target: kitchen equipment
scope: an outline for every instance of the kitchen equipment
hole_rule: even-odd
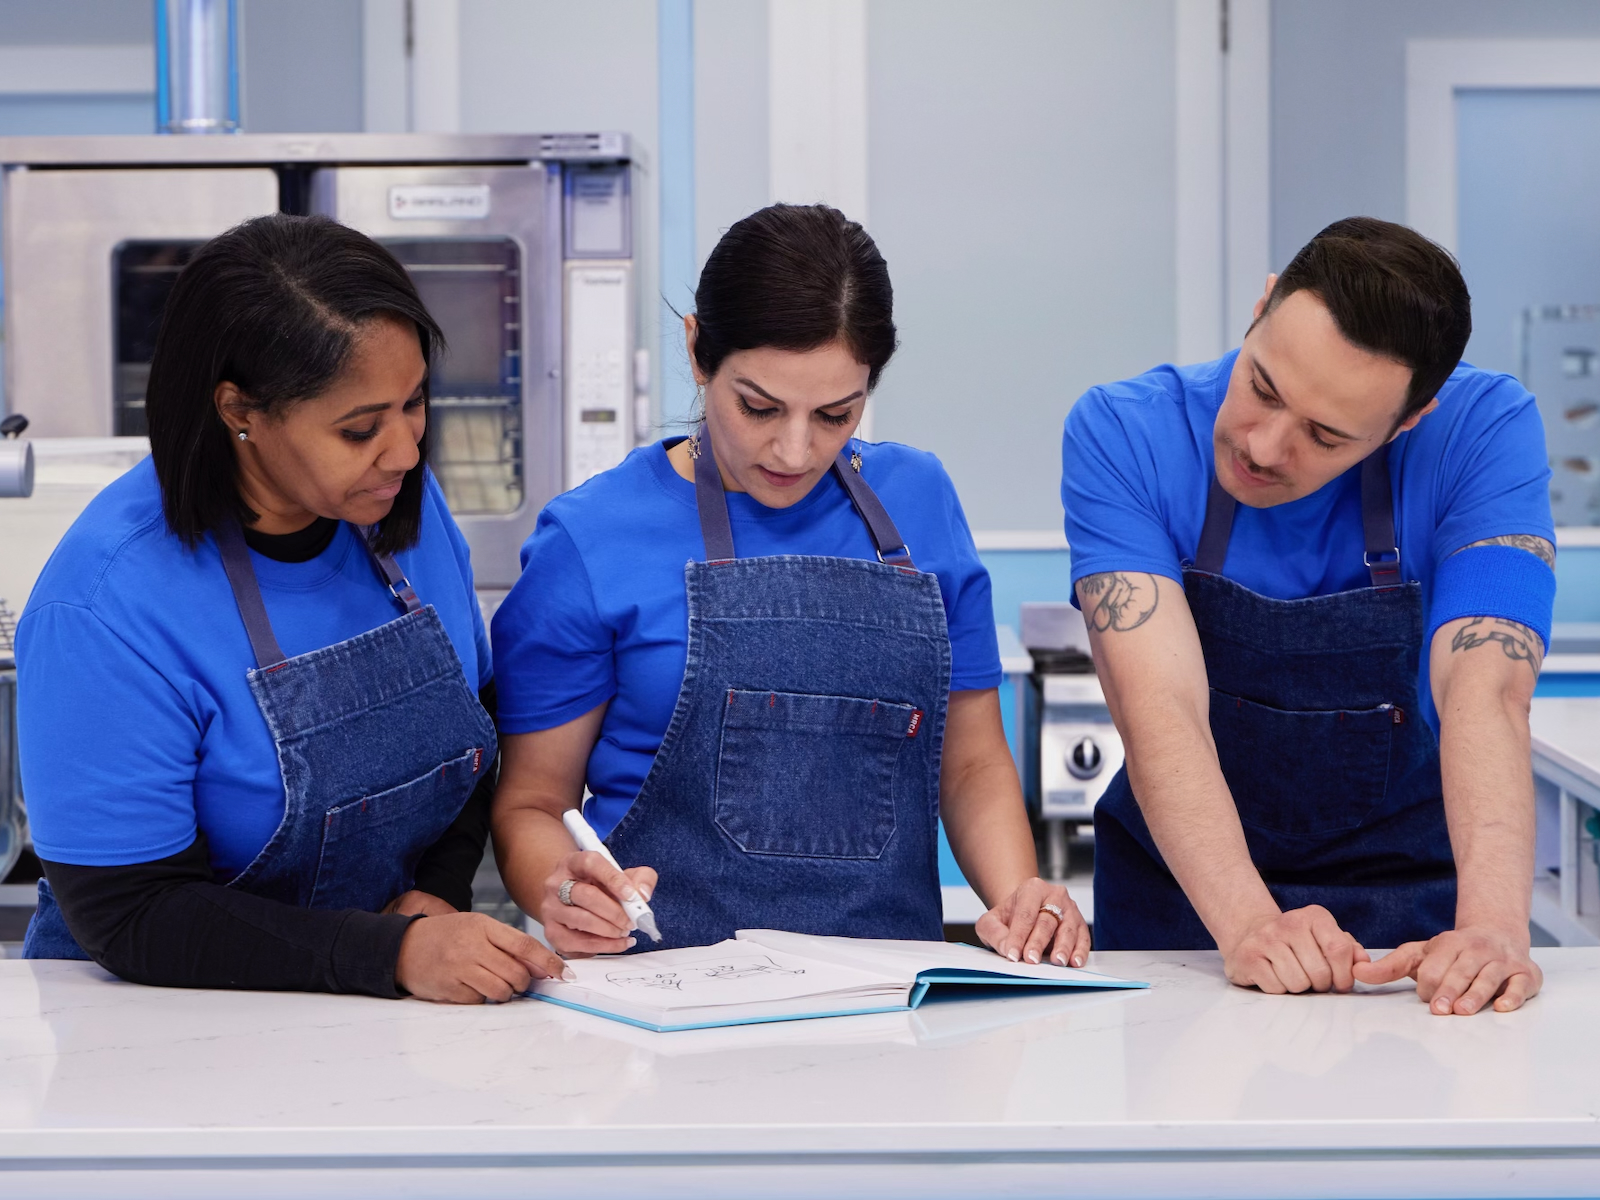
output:
[[[144,435],[144,392],[161,311],[176,276],[201,242],[250,217],[272,211],[327,214],[387,244],[406,266],[445,332],[450,352],[433,366],[433,467],[472,551],[477,583],[488,592],[509,588],[519,573],[518,551],[548,499],[621,461],[634,444],[637,422],[631,150],[623,133],[543,135],[361,134],[0,138],[4,223],[6,409],[29,414],[37,438]]]
[[[1123,744],[1114,724],[1094,669],[1082,616],[1069,602],[1022,604],[1022,640],[1035,662],[1025,691],[1024,736],[1024,786],[1030,809],[1044,825],[1047,875],[1054,880],[1066,879],[1074,841],[1086,849],[1092,844],[1093,808],[1124,761]]]

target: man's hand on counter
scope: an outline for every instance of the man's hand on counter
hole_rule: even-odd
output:
[[[1349,933],[1345,932],[1326,908],[1316,905],[1274,914],[1264,913],[1232,948],[1224,952],[1225,973],[1232,984],[1244,987],[1254,986],[1269,994],[1336,991],[1345,992],[1352,989],[1357,970],[1370,962],[1366,952]]]
[[[1416,981],[1418,995],[1435,1015],[1472,1015],[1492,1001],[1495,1012],[1513,1012],[1540,990],[1543,980],[1542,970],[1531,960],[1525,928],[1520,938],[1514,933],[1487,926],[1470,926],[1441,933],[1428,941],[1406,943],[1375,962],[1360,964],[1355,968],[1356,978],[1366,984],[1384,984],[1408,977]]]

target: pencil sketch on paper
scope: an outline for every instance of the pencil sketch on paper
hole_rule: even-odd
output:
[[[736,958],[719,958],[691,964],[680,964],[675,971],[612,971],[605,976],[608,982],[619,987],[682,991],[686,983],[692,987],[709,980],[734,981],[750,980],[767,977],[805,975],[805,968],[785,968],[766,956],[745,956]]]
[[[681,990],[683,982],[676,972],[662,972],[633,974],[613,972],[607,975],[607,981],[617,986],[630,987],[640,987],[667,990]]]
[[[781,968],[769,958],[760,960],[749,959],[700,968],[707,979],[742,979],[756,976],[771,975],[801,975],[806,973],[803,968]]]

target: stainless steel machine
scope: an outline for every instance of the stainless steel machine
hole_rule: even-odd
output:
[[[1048,877],[1059,880],[1069,876],[1075,844],[1087,852],[1093,845],[1093,809],[1124,761],[1123,744],[1112,719],[1090,657],[1088,637],[1081,613],[1068,602],[1022,604],[1022,640],[1035,664],[1026,689],[1024,783],[1030,809],[1044,823]]]
[[[139,436],[144,432],[144,390],[163,303],[177,274],[201,242],[249,217],[272,211],[327,214],[384,242],[406,266],[450,343],[432,375],[433,466],[472,549],[477,581],[487,591],[510,587],[518,572],[518,551],[546,500],[619,462],[635,443],[637,405],[648,402],[636,387],[631,156],[627,136],[616,132],[544,135],[280,135],[0,138],[4,220],[5,410],[28,416],[34,437]]]

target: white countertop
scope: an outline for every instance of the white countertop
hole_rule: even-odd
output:
[[[1150,991],[943,1002],[917,1012],[656,1035],[532,1001],[473,1009],[333,996],[182,991],[124,985],[89,964],[0,962],[0,1195],[15,1196],[628,1195],[924,1196],[965,1195],[1499,1196],[1600,1195],[1600,949],[1538,950],[1547,988],[1523,1013],[1434,1018],[1406,985],[1342,996],[1271,997],[1227,986],[1215,953],[1097,954],[1090,966],[1152,982]]]
[[[1531,704],[1530,725],[1535,773],[1593,797],[1600,796],[1600,697],[1534,698]]]

